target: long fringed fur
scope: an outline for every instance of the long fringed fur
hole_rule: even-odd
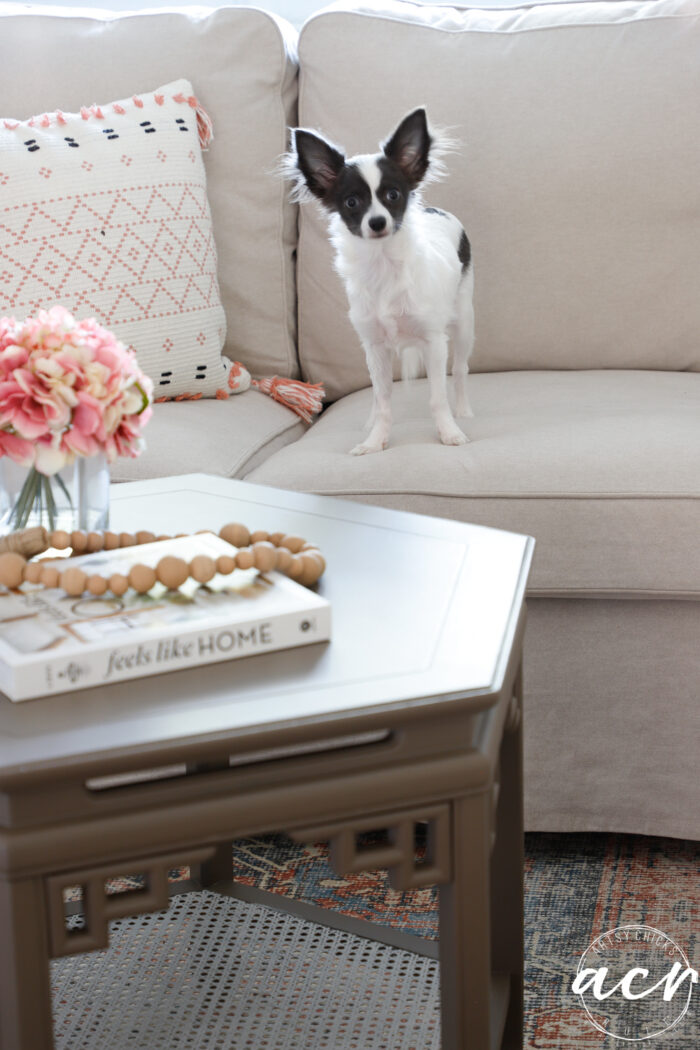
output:
[[[290,149],[280,156],[275,172],[278,176],[291,183],[289,198],[292,203],[303,204],[314,202],[318,204],[318,200],[308,188],[303,174],[298,164],[298,156],[296,144],[296,131],[306,131],[323,139],[337,151],[344,154],[344,150],[331,141],[328,137],[311,128],[292,128]]]
[[[304,176],[299,167],[296,143],[296,130],[307,131],[323,139],[334,149],[345,156],[345,150],[317,130],[309,128],[293,128],[291,132],[290,149],[281,156],[275,170],[275,174],[291,184],[289,195],[290,202],[298,204],[319,203],[317,199],[308,188]],[[460,141],[452,135],[452,129],[429,124],[428,129],[431,139],[431,144],[428,169],[421,182],[421,187],[429,183],[439,181],[448,175],[445,159],[449,155],[459,151]],[[379,142],[379,147],[382,152],[390,139]]]

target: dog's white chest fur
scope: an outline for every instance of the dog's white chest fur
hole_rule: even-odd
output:
[[[429,242],[420,235],[420,228],[429,218],[416,207],[408,222],[391,237],[378,242],[364,240],[350,235],[340,220],[331,219],[331,240],[335,250],[335,266],[344,283],[348,299],[350,320],[358,333],[372,342],[379,340],[398,352],[405,345],[420,343],[435,329],[444,330],[455,321],[457,293],[461,276],[461,269],[455,248],[455,229],[461,229],[458,220],[446,214],[434,225]]]

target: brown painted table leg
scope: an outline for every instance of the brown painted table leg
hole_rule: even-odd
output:
[[[514,696],[517,703],[512,704],[501,747],[500,758],[501,781],[497,819],[497,836],[491,859],[492,938],[493,966],[495,971],[510,975],[510,993],[502,1044],[503,1050],[522,1050],[523,1042],[524,902],[524,849],[522,771],[522,668],[514,685]]]
[[[39,878],[11,881],[0,878],[0,1036],[0,1050],[53,1050],[52,1018],[47,917],[43,881]]]
[[[232,850],[234,845],[230,841],[218,845],[213,856],[208,860],[199,864],[191,866],[190,873],[191,879],[198,881],[202,888],[207,888],[221,881],[232,881],[233,865]],[[214,772],[229,769],[228,761],[219,761],[217,762],[200,762],[187,765],[188,773]]]
[[[442,1017],[442,1050],[490,1050],[491,952],[491,932],[489,898],[489,864],[491,821],[491,793],[487,791],[455,800],[452,804],[452,846],[453,864],[452,881],[439,887],[440,958]]]
[[[193,865],[191,871],[192,878],[197,878],[203,889],[222,881],[231,882],[233,875],[233,843],[229,841],[217,846],[214,855],[208,860],[198,865]]]

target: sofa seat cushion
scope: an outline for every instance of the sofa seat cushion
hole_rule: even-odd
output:
[[[146,450],[137,459],[119,458],[111,465],[111,479],[117,482],[128,481],[203,471],[227,477],[241,476],[288,443],[295,441],[305,433],[306,426],[294,412],[256,390],[248,390],[226,400],[204,400],[159,403],[153,406],[153,415],[144,431]]]
[[[458,448],[439,444],[429,412],[426,380],[394,384],[394,426],[387,451],[355,458],[347,453],[362,434],[372,401],[370,388],[355,392],[331,406],[299,443],[281,450],[246,475],[249,481],[325,494],[531,534],[537,539],[531,592],[540,595],[700,597],[700,558],[694,555],[700,530],[700,374],[684,372],[584,371],[484,373],[470,377],[470,398],[476,416],[463,424],[472,441]]]

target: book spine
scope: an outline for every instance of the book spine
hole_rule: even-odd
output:
[[[131,643],[65,657],[56,656],[33,666],[18,667],[7,681],[5,689],[11,700],[22,701],[50,694],[58,694],[210,663],[218,662],[320,642],[330,639],[330,606],[282,614],[266,619],[255,619],[226,626],[218,625],[213,628],[200,628],[139,643]]]

